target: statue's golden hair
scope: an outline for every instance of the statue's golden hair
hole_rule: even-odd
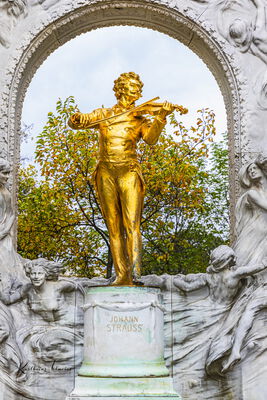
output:
[[[141,80],[139,75],[133,72],[129,72],[127,73],[123,73],[114,81],[114,85],[113,90],[117,99],[124,93],[124,88],[125,84],[129,79],[133,79],[137,81],[139,84],[140,88],[140,92],[142,91],[143,83]]]

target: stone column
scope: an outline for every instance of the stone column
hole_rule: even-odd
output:
[[[155,288],[121,286],[123,287],[102,287],[90,288],[86,296],[85,317],[84,361],[75,382],[75,387],[72,393],[68,396],[66,400],[94,400],[98,399],[113,400],[120,398],[127,399],[170,399],[181,400],[174,390],[164,361],[163,312],[160,290]]]

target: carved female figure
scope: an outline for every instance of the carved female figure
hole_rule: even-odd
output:
[[[240,316],[240,309],[233,311],[235,297],[239,294],[242,287],[242,279],[257,273],[267,268],[267,258],[260,265],[252,264],[245,266],[236,266],[236,259],[234,251],[228,246],[222,245],[212,251],[210,258],[210,265],[207,270],[207,274],[194,274],[187,276],[174,278],[174,285],[183,291],[187,292],[197,290],[207,285],[210,293],[210,298],[215,306],[210,305],[206,312],[209,315],[206,334],[211,332],[211,327],[213,330],[213,339],[211,342],[207,341],[208,345],[206,359],[206,370],[211,376],[215,373],[220,374],[224,373],[227,367],[221,362],[231,347],[231,336],[227,334],[236,324]],[[227,314],[227,323],[223,322]],[[220,310],[219,305],[224,306]],[[226,335],[221,335],[222,331]],[[204,351],[202,342],[202,352]],[[218,309],[217,313],[214,309]]]
[[[237,265],[246,265],[250,268],[261,263],[265,263],[267,254],[267,196],[266,161],[265,157],[258,156],[254,161],[246,165],[240,170],[239,176],[241,187],[248,189],[240,198],[237,203],[236,212],[236,229],[237,239],[234,246],[234,249],[237,256]],[[227,372],[241,357],[240,352],[246,336],[253,324],[255,317],[260,310],[266,307],[266,295],[264,283],[266,282],[266,269],[261,271],[258,270],[255,278],[254,284],[247,285],[238,297],[219,332],[213,341],[210,350],[210,355],[207,361],[207,368],[209,372],[220,374]]]
[[[11,304],[26,299],[30,310],[34,313],[42,317],[42,319],[50,323],[55,322],[72,326],[74,318],[74,309],[65,304],[65,293],[74,291],[78,288],[73,282],[66,280],[58,280],[59,274],[62,268],[61,264],[40,258],[35,260],[29,261],[24,265],[25,271],[31,282],[24,285],[15,292],[11,294],[7,293],[1,294],[0,296],[5,304]],[[76,323],[80,322],[76,317]]]
[[[234,251],[229,246],[221,245],[211,252],[210,259],[210,265],[207,269],[207,274],[192,274],[188,276],[176,276],[173,282],[176,287],[183,291],[187,292],[196,290],[206,286],[209,288],[211,300],[215,302],[227,305],[232,303],[241,286],[241,280],[245,277],[250,276],[263,270],[267,267],[267,259],[265,260],[266,264],[243,266],[239,266],[234,269],[233,268],[236,264],[236,257]]]
[[[263,258],[267,256],[267,180],[264,172],[263,165],[259,158],[253,162],[244,166],[240,171],[239,176],[241,187],[248,189],[240,198],[237,203],[236,212],[236,234],[237,238],[234,247],[237,257],[238,264],[260,263]]]
[[[23,272],[22,262],[14,247],[11,232],[15,217],[12,206],[10,193],[6,187],[7,182],[10,172],[10,164],[5,160],[0,157],[0,267],[2,284],[6,288],[12,286],[17,281],[25,281],[25,276]]]
[[[248,189],[240,198],[237,204],[236,213],[237,223],[236,227],[237,239],[235,244],[235,248],[239,262],[245,262],[251,264],[260,263],[267,255],[267,190],[266,167],[266,158],[260,154],[255,161],[246,165],[241,169],[239,174],[240,182],[243,187]],[[266,283],[266,271],[256,274],[256,284],[252,287],[245,289],[244,294],[247,295],[245,304],[242,304],[242,298],[238,300],[237,304],[242,310],[241,316],[237,324],[232,341],[233,346],[228,360],[224,363],[223,372],[227,371],[237,362],[241,359],[241,348],[257,314],[263,309],[267,308]]]

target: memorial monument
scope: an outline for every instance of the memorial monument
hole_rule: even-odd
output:
[[[110,339],[110,333],[121,334],[138,335],[140,346],[153,350],[160,337],[143,334],[142,328],[161,325],[164,306],[165,361],[172,377],[175,389],[182,399],[195,400],[266,400],[267,359],[266,308],[266,223],[267,83],[266,67],[267,55],[266,2],[261,0],[21,0],[0,1],[0,83],[1,87],[0,106],[0,237],[1,288],[0,315],[0,400],[64,400],[73,390],[86,390],[80,396],[87,396],[87,387],[82,384],[87,379],[94,382],[95,394],[110,395],[122,390],[120,363],[112,363],[114,354],[110,351],[106,370],[114,366],[117,385],[96,386],[103,379],[107,384],[107,376],[97,377],[102,360],[97,348],[109,344],[97,342],[101,339],[96,328],[104,330],[102,338]],[[137,222],[127,224],[119,207],[120,225],[111,233],[114,243],[114,251],[118,252],[123,244],[116,242],[118,232],[124,231],[123,239],[128,246],[126,254],[113,255],[115,260],[124,260],[116,268],[118,286],[109,286],[107,281],[98,279],[83,281],[60,276],[61,266],[48,260],[25,260],[18,255],[14,245],[17,180],[16,168],[19,157],[19,146],[21,111],[26,90],[36,70],[51,53],[67,41],[82,33],[106,26],[127,24],[155,29],[179,40],[203,59],[215,77],[223,94],[228,119],[230,194],[230,209],[232,220],[232,247],[217,248],[211,255],[210,264],[204,274],[149,276],[139,278],[141,245]],[[150,353],[145,368],[141,368],[146,354],[136,357],[134,347],[129,350],[137,372],[143,373],[142,384],[136,387],[136,378],[130,378],[129,360],[119,353],[125,366],[127,387],[141,397],[146,389],[152,391],[151,381],[160,377],[151,378],[145,375],[153,369],[154,375],[162,374],[163,385],[153,386],[153,396],[160,386],[162,396],[170,386],[162,358],[157,352],[158,364]],[[132,164],[137,185],[135,209],[138,215],[142,207],[143,184],[139,166],[134,160]],[[103,213],[107,194],[101,191],[101,178],[115,177],[105,167],[100,172],[96,171],[96,184]],[[122,310],[122,302],[116,303],[114,293],[118,290],[117,300],[125,296],[124,287],[128,289],[128,309]],[[86,319],[86,347],[83,365],[83,305]],[[144,307],[142,311],[145,321],[140,317],[138,308],[141,301]],[[93,287],[84,302],[83,296],[88,287]],[[142,281],[143,286],[125,286],[119,284],[133,284]],[[166,109],[156,124],[164,123]],[[109,299],[111,305],[108,310],[104,298]],[[160,288],[163,299],[162,308],[159,292],[156,287]],[[81,374],[74,383],[82,363]],[[138,138],[133,137],[132,150]],[[138,301],[133,299],[138,293]]]

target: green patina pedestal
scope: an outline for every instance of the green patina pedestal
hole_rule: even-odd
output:
[[[84,360],[75,381],[75,388],[66,400],[112,400],[118,399],[182,400],[173,389],[172,379],[166,367],[163,356],[164,352],[163,325],[163,310],[160,290],[155,288],[139,287],[109,287],[97,287],[88,289],[84,308],[85,316]]]

